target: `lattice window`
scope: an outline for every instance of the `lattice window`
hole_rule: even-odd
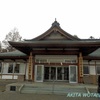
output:
[[[16,64],[15,66],[14,73],[19,73],[20,64]]]
[[[96,73],[99,74],[100,74],[100,65],[98,66],[96,66]]]
[[[89,66],[83,66],[83,73],[85,74],[89,74]]]
[[[9,63],[8,69],[8,73],[13,73],[13,63]]]

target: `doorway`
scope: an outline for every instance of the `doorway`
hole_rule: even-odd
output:
[[[44,65],[35,65],[35,82],[43,82],[44,76]]]
[[[77,83],[78,74],[77,73],[77,66],[76,65],[72,65],[64,67],[60,66],[52,67],[54,66],[50,67],[44,67],[44,65],[36,65],[35,68],[35,82],[51,81],[66,81],[70,83]]]
[[[77,83],[77,66],[74,65],[70,65],[69,68],[69,83]]]
[[[59,81],[68,81],[69,79],[69,67],[45,67],[44,70],[44,80],[47,81],[45,80],[50,81],[54,81],[52,80]]]

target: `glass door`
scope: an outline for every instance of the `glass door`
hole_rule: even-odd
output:
[[[44,74],[44,65],[36,65],[35,68],[35,82],[43,82]]]
[[[51,80],[56,80],[56,67],[51,67],[51,72],[50,70],[51,74]]]
[[[63,74],[62,76],[63,72],[62,73],[63,69],[62,71],[63,68],[61,67],[57,67],[57,80],[62,80],[62,78]]]
[[[50,80],[49,77],[50,76],[49,73],[50,67],[44,67],[44,80]]]
[[[69,67],[69,82],[72,83],[77,83],[77,66],[73,65],[72,65],[70,66]]]
[[[67,80],[68,82],[69,78],[69,67],[64,67],[64,80]]]

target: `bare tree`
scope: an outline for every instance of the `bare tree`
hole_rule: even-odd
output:
[[[8,42],[8,41],[12,41],[16,42],[17,41],[21,41],[22,38],[19,33],[17,28],[15,28],[12,30],[6,35],[5,40],[2,41],[3,45],[4,48],[8,50],[6,51],[11,51],[15,50]]]

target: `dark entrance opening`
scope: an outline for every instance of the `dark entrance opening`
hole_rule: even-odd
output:
[[[69,67],[68,66],[66,67],[44,67],[44,78],[45,82],[46,80],[50,81],[54,80],[59,81],[68,81],[69,79]]]

